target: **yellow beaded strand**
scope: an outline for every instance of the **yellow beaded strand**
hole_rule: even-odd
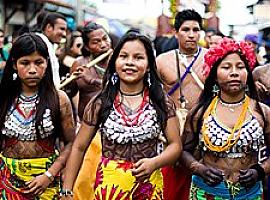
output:
[[[208,136],[208,124],[206,121],[207,118],[210,114],[213,115],[217,105],[218,99],[217,95],[212,101],[205,113],[204,116],[204,120],[202,128],[203,141],[204,141],[205,146],[212,151],[219,152],[223,152],[227,150],[233,146],[235,144],[236,144],[240,137],[241,129],[242,126],[245,120],[247,111],[248,109],[250,99],[247,95],[245,98],[240,115],[229,136],[226,142],[226,143],[221,146],[217,146],[212,144]],[[233,142],[230,141],[232,141],[236,130],[238,130],[238,133],[236,137]]]

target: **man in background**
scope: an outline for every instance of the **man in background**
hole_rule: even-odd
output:
[[[175,35],[178,41],[179,48],[174,50],[169,51],[158,56],[156,60],[159,74],[164,83],[164,89],[167,94],[172,97],[176,105],[177,109],[186,109],[188,112],[195,104],[203,88],[203,83],[205,79],[202,72],[203,61],[203,57],[206,50],[198,45],[200,37],[200,32],[202,28],[202,18],[195,10],[184,10],[176,14],[174,26],[176,33]],[[189,171],[182,166],[177,166],[173,167],[169,167],[163,168],[164,184],[164,200],[187,200],[189,195],[189,191],[191,180],[191,175]]]
[[[57,57],[55,53],[56,48],[55,50],[54,44],[60,44],[62,38],[66,36],[67,26],[66,20],[64,16],[62,14],[54,12],[55,13],[47,12],[44,16],[43,23],[42,21],[41,28],[42,33],[35,33],[40,36],[46,44],[48,48],[51,63],[53,72],[53,80],[56,87],[58,87],[60,84],[59,66],[59,62]]]

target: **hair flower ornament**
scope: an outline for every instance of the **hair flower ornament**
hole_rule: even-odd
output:
[[[206,75],[207,77],[209,73],[214,64],[218,61],[222,59],[229,54],[235,52],[240,52],[245,58],[248,63],[249,67],[251,70],[255,67],[256,61],[256,57],[253,49],[249,44],[244,41],[242,41],[238,42],[232,39],[224,37],[219,43],[218,46],[209,49],[205,55],[204,58],[204,65],[203,69],[205,77]]]

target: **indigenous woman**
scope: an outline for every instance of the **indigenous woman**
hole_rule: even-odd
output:
[[[211,49],[206,53],[204,71],[207,77],[204,90],[197,105],[188,117],[183,137],[184,150],[180,160],[193,172],[190,199],[224,199],[247,200],[262,199],[263,190],[262,185],[265,175],[270,172],[270,159],[265,155],[266,145],[270,144],[270,136],[269,117],[270,111],[269,107],[264,104],[258,102],[258,100],[251,71],[255,67],[256,59],[253,50],[246,42],[237,42],[231,39],[224,38],[219,45]]]
[[[13,45],[4,72],[2,81],[0,85],[0,91],[2,95],[0,99],[0,119],[1,141],[0,168],[0,199],[15,199],[20,200],[35,199],[54,200],[59,199],[60,183],[60,173],[64,166],[71,149],[72,142],[75,137],[74,124],[70,102],[65,93],[55,89],[53,82],[51,65],[48,59],[49,57],[47,46],[40,37],[32,33],[27,33],[17,38]]]
[[[85,67],[90,61],[92,61],[101,55],[107,52],[111,47],[111,41],[108,34],[105,29],[101,25],[91,22],[83,28],[82,36],[83,40],[82,56],[78,57],[76,61],[72,64],[72,71],[78,70],[77,74],[79,74],[78,78],[71,85],[76,92],[72,91],[75,95],[78,90],[79,92],[79,97],[78,108],[77,112],[79,117],[79,123],[83,118],[83,113],[86,106],[92,97],[94,97],[97,93],[101,91],[102,85],[102,79],[108,64],[108,58],[109,56],[102,60],[92,67],[89,68]],[[100,135],[96,134],[84,157],[84,160],[74,187],[74,199],[78,200],[93,199],[94,197],[94,190],[92,189],[95,182],[95,174],[100,159],[101,153],[101,144]]]
[[[67,166],[67,172],[62,192],[66,199],[70,199],[72,192],[72,188],[82,161],[84,153],[98,130],[100,131],[102,143],[102,155],[96,175],[95,190],[95,195],[94,199],[105,199],[109,200],[120,199],[162,199],[163,180],[160,168],[166,165],[174,163],[180,155],[181,149],[181,144],[179,134],[179,124],[175,112],[175,107],[171,99],[170,101],[163,92],[161,83],[157,74],[154,54],[151,42],[147,37],[132,32],[125,35],[117,45],[111,58],[105,75],[103,81],[103,88],[100,94],[93,98],[86,107],[81,127],[75,141]],[[165,150],[161,152],[164,139],[168,142]]]

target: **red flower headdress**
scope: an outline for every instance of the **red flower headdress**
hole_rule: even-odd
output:
[[[214,64],[215,63],[219,60],[225,57],[229,53],[238,52],[240,51],[242,55],[244,55],[248,63],[249,67],[251,70],[255,67],[256,61],[256,57],[253,48],[247,43],[243,41],[239,42],[236,41],[232,39],[224,37],[219,43],[218,46],[209,49],[204,56],[204,65],[203,69],[205,77],[206,76],[208,76],[210,71]]]

